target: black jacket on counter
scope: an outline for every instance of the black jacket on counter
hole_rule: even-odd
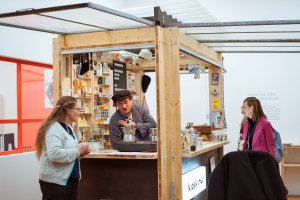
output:
[[[286,200],[285,188],[279,172],[279,165],[270,153],[259,151],[240,151],[236,152],[232,152],[225,155],[219,162],[210,176],[208,186],[208,193],[207,200]]]

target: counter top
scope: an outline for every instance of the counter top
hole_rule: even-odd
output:
[[[223,142],[203,142],[203,144],[202,149],[192,152],[182,152],[182,157],[186,157],[188,158],[196,156],[200,154],[202,154],[209,151],[213,150],[226,145],[230,143],[230,141],[225,141]]]
[[[120,152],[116,150],[106,150],[104,151],[96,152],[92,152],[88,155],[87,155],[83,158],[88,158],[117,159],[157,159],[157,153],[155,152],[151,153],[143,152]],[[187,158],[196,156],[204,153],[221,147],[230,143],[230,141],[225,141],[223,142],[216,142],[218,143],[210,142],[203,142],[203,148],[197,151],[193,152],[182,152],[182,157],[187,157]]]
[[[96,152],[92,152],[88,155],[84,156],[84,158],[96,158],[113,159],[157,159],[157,153],[155,152],[151,153],[143,152],[120,152],[116,150],[106,150],[104,151]]]

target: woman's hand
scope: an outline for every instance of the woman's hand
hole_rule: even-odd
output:
[[[241,152],[244,148],[244,144],[240,143],[239,144],[239,149]]]
[[[79,149],[80,155],[88,155],[90,152],[89,144],[87,143],[80,143],[77,147],[78,151]]]

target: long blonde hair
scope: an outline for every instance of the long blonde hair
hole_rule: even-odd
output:
[[[72,109],[76,105],[77,101],[76,98],[69,96],[62,96],[57,102],[56,106],[52,111],[50,115],[43,121],[37,132],[35,143],[35,145],[36,155],[39,161],[42,153],[42,151],[45,147],[45,137],[47,132],[51,125],[52,125],[56,122],[60,122],[64,120],[66,116],[66,112],[68,109]]]
[[[260,102],[257,98],[253,97],[249,97],[244,100],[244,103],[247,102],[247,104],[249,107],[253,106],[253,110],[252,119],[254,122],[260,122],[261,118],[267,119],[267,117],[264,113]]]

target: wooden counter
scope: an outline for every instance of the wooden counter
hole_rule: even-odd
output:
[[[194,152],[182,152],[182,157],[190,158],[204,153],[210,151],[224,146],[230,143],[230,141],[226,141],[222,142],[203,142],[203,144],[202,149],[198,150]]]
[[[92,152],[88,155],[83,158],[93,158],[112,159],[157,159],[157,153],[135,152],[119,152],[116,150],[107,150],[103,151],[97,152]],[[189,158],[199,155],[204,153],[218,148],[226,145],[230,143],[229,141],[225,141],[223,142],[219,142],[215,143],[211,142],[203,142],[203,148],[197,151],[193,152],[182,152],[182,157]]]
[[[103,151],[97,152],[92,152],[88,155],[87,155],[83,158],[96,158],[113,159],[157,159],[157,152],[153,153],[135,152],[120,152],[116,150],[107,150]]]

